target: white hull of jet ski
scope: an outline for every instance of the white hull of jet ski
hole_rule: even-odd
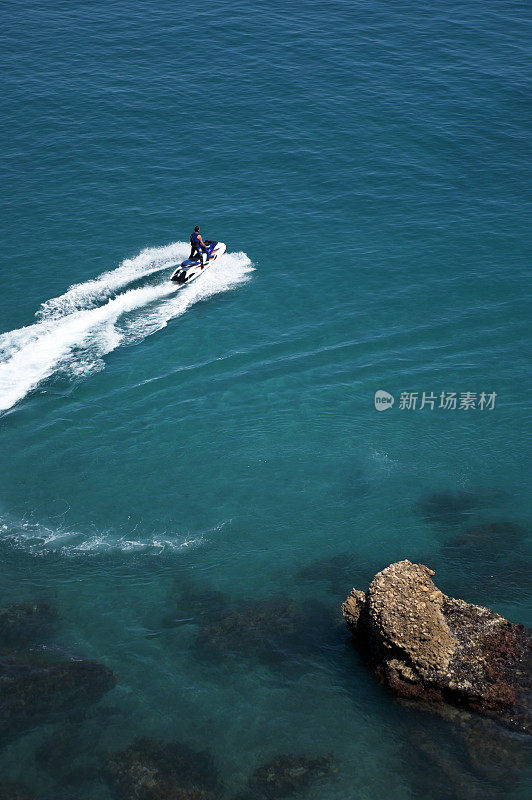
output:
[[[221,242],[206,242],[208,252],[203,254],[203,258],[207,257],[202,266],[199,258],[187,259],[180,264],[171,276],[171,280],[182,285],[189,283],[203,273],[209,267],[214,263],[216,259],[226,252],[226,245]]]

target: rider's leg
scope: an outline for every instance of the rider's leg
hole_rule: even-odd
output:
[[[203,265],[202,253],[200,248],[196,246],[193,246],[189,258],[191,260],[197,257],[199,258],[202,265]]]

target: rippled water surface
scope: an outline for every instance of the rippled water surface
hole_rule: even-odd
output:
[[[3,122],[0,377],[0,557],[0,604],[39,602],[55,620],[1,642],[3,657],[50,663],[75,657],[92,659],[116,672],[117,684],[85,704],[35,714],[0,741],[0,781],[24,783],[35,797],[110,800],[103,764],[139,734],[210,751],[222,778],[224,800],[236,797],[255,767],[280,754],[334,755],[334,772],[309,785],[309,800],[528,797],[531,787],[520,740],[505,738],[466,753],[456,727],[400,705],[378,685],[355,654],[342,624],[340,604],[353,584],[364,590],[375,572],[400,557],[420,560],[437,570],[435,580],[443,591],[490,606],[510,619],[530,624],[529,352],[530,10],[523,2],[392,3],[376,1],[233,2],[20,0],[2,3],[1,53]],[[206,237],[227,242],[227,254],[195,283],[180,290],[168,280],[196,223]],[[379,413],[373,403],[377,389],[394,395],[394,407]],[[482,544],[463,535],[485,522]],[[457,394],[457,409],[440,407],[452,391]],[[406,408],[403,393],[417,393],[416,408]]]

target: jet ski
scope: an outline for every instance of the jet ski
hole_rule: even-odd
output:
[[[205,241],[205,245],[207,250],[203,252],[203,264],[199,256],[189,259],[184,260],[177,268],[171,276],[171,280],[182,285],[191,281],[198,276],[210,266],[214,263],[214,261],[226,251],[226,246],[224,243],[215,241]]]

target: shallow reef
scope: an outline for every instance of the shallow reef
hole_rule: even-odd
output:
[[[531,748],[530,738],[513,734],[490,719],[469,713],[466,709],[437,707],[432,714],[425,713],[422,719],[412,710],[409,729],[402,734],[401,759],[406,782],[410,784],[415,796],[436,798],[443,800],[497,800],[504,797],[515,788],[520,779],[524,777],[530,760]]]
[[[26,788],[18,784],[10,784],[2,783],[0,786],[0,800],[35,800],[35,796],[30,793]]]
[[[39,792],[38,794],[28,789],[20,784],[6,783],[0,783],[0,800],[79,800],[69,794],[60,793],[51,795],[49,794],[44,795]]]
[[[255,658],[268,665],[272,666],[313,653],[317,653],[330,635],[334,617],[327,607],[312,600],[303,602],[284,597],[275,597],[267,599],[232,604],[223,609],[214,609],[213,617],[206,620],[199,630],[196,641],[198,654],[207,659],[224,657]]]
[[[58,616],[50,604],[44,601],[37,601],[33,602],[22,602],[12,603],[0,608],[0,648],[23,648],[35,644],[40,644],[46,641],[52,636],[56,629]]]
[[[210,755],[205,751],[197,751],[186,744],[179,742],[165,742],[145,737],[139,737],[125,750],[112,754],[105,765],[104,774],[115,796],[121,800],[214,800],[220,796],[221,788],[216,767]]]
[[[0,662],[0,742],[8,741],[20,735],[37,724],[53,722],[61,715],[71,715],[75,712],[79,712],[98,700],[116,684],[116,677],[112,670],[101,664],[88,660],[72,660],[50,665],[27,663],[17,660],[2,658]]]
[[[318,653],[321,647],[327,644],[341,619],[333,605],[328,607],[311,597],[303,600],[282,596],[259,598],[255,597],[245,600],[217,591],[202,587],[190,581],[180,581],[174,588],[168,600],[168,609],[162,620],[163,627],[169,628],[189,624],[196,628],[194,654],[199,661],[212,666],[222,659],[253,659],[272,667],[283,666],[300,670],[305,656]]]
[[[48,735],[44,739],[35,751],[35,760],[38,767],[48,774],[62,786],[93,780],[99,769],[98,757],[94,751],[94,742],[80,724],[67,723],[59,726]]]
[[[333,776],[337,770],[332,755],[314,756],[291,754],[277,756],[271,760],[259,766],[251,775],[244,790],[238,794],[235,800],[273,800],[303,793],[311,787],[316,781]]]
[[[201,625],[213,620],[218,610],[220,614],[227,606],[229,601],[226,595],[219,591],[202,588],[188,582],[184,584],[182,581],[175,585],[168,603],[169,609],[163,617],[162,622],[163,627],[170,628],[188,624],[194,624]]]
[[[31,602],[12,603],[0,609],[0,739],[0,746],[9,743],[35,726],[69,718],[76,714],[82,714],[116,684],[116,676],[111,669],[95,661],[76,658],[54,660],[52,651],[44,647],[48,638],[56,633],[58,616],[55,611],[47,602]]]

